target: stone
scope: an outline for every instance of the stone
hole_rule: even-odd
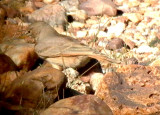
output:
[[[73,28],[75,29],[76,28],[84,28],[85,26],[85,24],[80,22],[75,21],[73,22],[72,22],[68,28],[74,29]]]
[[[125,39],[124,41],[127,46],[129,46],[130,49],[132,49],[136,47],[136,46],[135,42],[134,42],[129,39]]]
[[[135,7],[139,5],[140,3],[140,1],[138,0],[129,0],[128,2],[128,6],[131,7]]]
[[[62,72],[66,75],[67,79],[67,82],[66,87],[76,91],[80,93],[81,94],[89,94],[91,91],[91,87],[89,83],[84,83],[86,82],[80,81],[82,80],[78,78],[79,74],[77,71],[72,68],[68,68],[66,69]]]
[[[160,66],[160,58],[158,56],[156,60],[155,60],[150,64],[148,65],[153,66]]]
[[[65,88],[66,79],[64,74],[62,72],[51,67],[47,67],[43,66],[45,67],[41,67],[27,73],[19,77],[13,81],[5,95],[4,98],[6,101],[13,105],[19,105],[19,104],[23,107],[27,109],[28,108],[37,109],[41,109],[47,107],[51,104],[52,104],[55,99],[60,96],[60,91],[62,91],[62,88]]]
[[[9,89],[12,82],[22,74],[21,72],[13,71],[9,71],[7,72],[6,72],[2,74],[0,74],[0,93],[7,92],[8,92],[7,89]]]
[[[2,26],[5,22],[5,18],[7,15],[5,9],[4,9],[0,7],[0,26],[2,23]]]
[[[86,30],[82,31],[77,31],[76,36],[78,38],[82,38],[87,36],[88,31],[84,31]]]
[[[48,108],[41,113],[39,114],[42,115],[54,115],[52,114],[56,113],[56,115],[112,115],[112,111],[110,109],[102,100],[97,97],[93,95],[78,95],[80,96],[76,96],[60,100],[53,104]]]
[[[74,12],[78,10],[79,1],[77,0],[63,0],[62,2],[61,0],[61,5],[65,7],[63,8],[65,8],[67,12]]]
[[[1,70],[0,68],[0,74],[4,73],[8,71],[12,71],[17,70],[17,66],[15,64],[11,59],[11,58],[4,54],[1,54],[0,52],[0,66]]]
[[[106,48],[112,50],[114,50],[122,48],[124,45],[124,43],[122,39],[118,38],[115,38],[109,42]]]
[[[134,64],[138,64],[138,60],[134,57],[132,57],[125,60],[125,61],[127,65],[131,64],[129,65]]]
[[[87,18],[88,17],[85,11],[83,10],[77,10],[79,9],[75,10],[71,12],[67,12],[67,13],[68,16],[72,16],[73,20],[80,21],[80,22],[84,22]]]
[[[45,2],[44,4],[43,0],[32,0],[33,6],[36,8],[41,8],[45,6]]]
[[[125,16],[130,20],[135,23],[136,23],[140,22],[143,18],[143,16],[139,13],[124,13],[123,16]]]
[[[51,25],[52,27],[56,25],[63,25],[65,24],[67,19],[65,18],[67,18],[65,12],[65,10],[61,5],[57,4],[50,4],[46,5],[43,7],[39,9],[34,11],[33,13],[29,14],[28,15],[28,19],[32,22],[39,21],[43,21]]]
[[[78,7],[79,3],[79,0],[64,0],[59,3],[65,8],[67,15],[67,16],[71,16],[74,20],[78,21],[83,22],[86,20],[87,16],[86,12],[83,10],[79,10]]]
[[[123,66],[116,70],[116,72],[108,73],[105,75],[96,92],[95,95],[99,97],[104,100],[106,104],[110,107],[114,115],[125,115],[150,114],[158,112],[160,108],[159,102],[160,96],[160,78],[159,80],[160,72],[160,68],[158,67],[145,66],[137,65],[128,65],[124,66],[123,64]]]
[[[144,15],[145,17],[156,18],[160,16],[160,15],[159,11],[147,11],[149,12],[145,12]]]
[[[34,46],[33,44],[25,43],[27,42],[23,39],[12,39],[14,40],[3,42],[4,43],[0,44],[0,48],[4,54],[8,56],[15,64],[18,68],[18,69],[22,69],[27,71],[31,69],[35,63],[38,58],[37,54],[34,51]]]
[[[49,4],[61,1],[59,0],[43,0],[44,3]]]
[[[125,25],[126,27],[125,23],[121,22],[119,22],[117,23],[112,25],[107,28],[108,32],[107,30],[107,37],[114,36],[114,37],[118,37],[122,34],[125,29]]]
[[[156,54],[154,53],[158,52],[158,50],[155,46],[155,48],[153,48],[147,45],[142,45],[138,48],[137,48],[136,52],[139,53],[151,53]]]
[[[0,7],[4,9],[6,13],[7,14],[5,14],[7,18],[14,18],[21,15],[20,14],[20,13],[17,8],[14,7],[13,9],[13,6],[12,1],[11,1],[7,4],[10,4],[10,7],[5,5],[1,5]],[[15,2],[16,4],[16,1]]]
[[[103,78],[104,75],[101,73],[94,73],[91,75],[90,82],[91,86],[94,92],[96,91]]]
[[[85,10],[88,15],[88,16],[101,15],[105,14],[109,16],[115,16],[117,14],[117,10],[115,4],[110,0],[86,0],[81,2],[80,1],[79,9],[84,10]]]

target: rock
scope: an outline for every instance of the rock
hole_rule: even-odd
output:
[[[4,73],[8,71],[12,71],[17,70],[17,66],[15,64],[11,59],[11,58],[4,54],[1,54],[0,52],[0,66],[1,70],[0,68],[0,74]]]
[[[157,48],[153,48],[147,45],[142,45],[135,51],[138,53],[154,53],[154,54],[159,51],[158,50]]]
[[[21,75],[21,73],[16,71],[10,71],[6,72],[2,74],[0,74],[0,93],[6,92],[10,92],[6,90],[11,88],[10,87],[10,86],[13,81]]]
[[[68,68],[64,70],[63,73],[65,73],[65,74],[67,78],[67,82],[66,87],[76,91],[82,94],[89,94],[91,91],[91,87],[89,83],[86,83],[82,81],[78,78],[79,73],[75,70],[72,68]]]
[[[159,11],[147,11],[149,12],[145,12],[144,15],[145,17],[156,18],[160,16],[160,15]]]
[[[81,79],[80,80],[86,83],[89,83],[90,81],[90,76],[83,76],[79,78]]]
[[[34,45],[32,44],[26,43],[24,39],[14,39],[14,40],[3,42],[4,43],[0,44],[0,48],[4,54],[11,58],[14,63],[15,63],[18,68],[18,69],[22,69],[27,71],[30,70],[35,63],[35,62],[38,58],[37,54],[34,51]]]
[[[108,43],[108,41],[100,41],[98,44],[98,46],[105,48],[106,48],[106,47]]]
[[[129,7],[135,7],[139,5],[140,3],[140,1],[138,0],[129,0],[127,4],[128,4]]]
[[[0,5],[1,9],[2,7],[3,9],[4,10],[6,14],[5,14],[7,18],[14,18],[21,15],[20,14],[20,13],[17,8],[14,7],[14,9],[12,5],[14,5],[12,3],[7,3],[11,5],[10,6],[2,5]],[[12,2],[12,1],[11,0],[11,2]],[[2,11],[2,13],[3,13],[3,12]]]
[[[103,80],[100,84],[96,93],[96,97],[97,96],[104,100],[106,104],[110,107],[114,115],[126,115],[149,114],[158,112],[160,108],[159,102],[160,96],[160,81],[159,77],[160,73],[160,68],[158,67],[143,66],[137,65],[130,65],[124,66],[118,69],[117,68],[117,72],[109,73],[104,76]]]
[[[95,73],[91,75],[90,82],[91,86],[94,92],[95,91],[96,91],[103,78],[104,75],[101,73]]]
[[[153,66],[160,66],[160,58],[159,57],[150,64],[148,65]]]
[[[45,6],[46,4],[42,1],[44,0],[32,0],[33,6],[36,8],[41,8]]]
[[[138,64],[138,60],[134,57],[130,58],[126,60],[125,60],[127,65],[136,64]]]
[[[78,38],[86,37],[88,32],[89,31],[77,31],[76,36]]]
[[[105,14],[109,16],[115,16],[117,14],[117,10],[115,4],[110,0],[86,0],[81,2],[80,3],[79,7],[81,10],[85,10],[88,15],[88,16],[101,15]]]
[[[71,28],[73,31],[73,27],[74,29],[77,28],[84,28],[85,26],[85,24],[80,22],[75,21],[73,22],[72,22],[68,28]]]
[[[61,1],[59,0],[43,0],[44,3],[49,4]]]
[[[127,46],[129,46],[130,49],[132,49],[136,47],[136,44],[132,41],[129,39],[125,39],[124,41]]]
[[[72,16],[72,17],[74,20],[84,22],[84,21],[87,17],[87,15],[85,11],[84,10],[80,10],[78,9],[79,1],[77,0],[63,0],[65,1],[61,1],[61,5],[64,6],[64,7],[66,11],[68,16]]]
[[[72,16],[73,20],[80,21],[80,22],[84,22],[87,18],[88,17],[85,11],[83,10],[77,10],[79,9],[76,10],[71,12],[67,12],[68,17],[69,16]]]
[[[6,102],[8,102],[13,105],[21,105],[21,107],[28,108],[37,109],[44,108],[48,106],[53,103],[53,102],[57,96],[60,96],[60,92],[63,87],[64,89],[65,83],[65,76],[62,72],[51,67],[41,67],[25,74],[19,77],[13,81],[8,91],[9,92],[6,92],[5,98]]]
[[[123,32],[125,30],[125,27],[126,26],[125,23],[122,22],[118,22],[117,24],[114,24],[112,25],[107,28],[108,31],[107,32],[108,35],[106,36],[112,38],[112,35],[113,37],[119,37]],[[111,36],[111,37],[110,36]]]
[[[76,96],[60,100],[57,102],[53,104],[48,108],[41,113],[40,115],[54,115],[52,114],[56,113],[56,115],[112,115],[112,111],[110,109],[102,100],[97,97],[93,95],[78,95],[80,96]]]
[[[0,6],[0,26],[2,24],[3,25],[5,21],[5,17],[7,16],[6,11],[2,8]]]
[[[64,6],[67,12],[76,12],[74,11],[78,10],[79,1],[77,0],[63,0],[65,1],[61,1],[61,5]]]
[[[42,8],[33,12],[34,13],[28,14],[28,18],[31,22],[38,21],[43,21],[48,23],[52,26],[59,25],[63,25],[65,24],[67,19],[66,18],[65,10],[61,5],[57,4],[50,4],[46,5]]]
[[[109,42],[107,46],[107,49],[114,50],[122,48],[124,45],[124,44],[123,40],[118,38],[115,38]]]
[[[143,16],[139,13],[124,13],[123,16],[125,16],[130,20],[135,23],[136,23],[140,22],[143,18]]]

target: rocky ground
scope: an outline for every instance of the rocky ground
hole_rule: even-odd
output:
[[[159,55],[160,53],[160,26],[160,0],[74,0],[0,0],[0,114],[9,115],[93,115],[160,115],[160,109],[160,59]],[[69,68],[62,70],[55,69],[45,60],[40,58],[35,49],[34,37],[30,33],[29,26],[38,21],[44,21],[50,25],[59,33],[63,35],[70,36],[82,43],[93,49],[95,49],[108,57],[121,62],[120,64],[114,63],[98,62],[97,60],[93,59],[86,65],[82,68],[77,69]]]

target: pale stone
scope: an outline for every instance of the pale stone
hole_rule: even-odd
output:
[[[85,1],[82,1],[79,6],[79,7],[81,10],[85,10],[89,17],[90,16],[101,15],[105,14],[109,16],[115,16],[117,14],[117,10],[115,4],[110,0],[89,0]]]
[[[74,11],[78,10],[79,1],[77,0],[63,0],[63,2],[62,0],[60,4],[65,8],[67,12],[76,12]]]
[[[77,10],[70,12],[67,13],[67,15],[71,15],[75,20],[79,21],[84,22],[84,19],[85,21],[87,17],[88,17],[85,11],[83,10],[78,10],[77,8]]]
[[[124,13],[123,16],[126,16],[130,21],[131,19],[131,21],[136,23],[141,21],[143,18],[143,16],[141,14],[137,13]]]
[[[108,36],[106,32],[102,31],[99,31],[97,37],[99,38],[103,38]]]
[[[156,18],[160,17],[160,12],[158,11],[147,11],[149,12],[145,12],[144,15],[146,17]]]
[[[76,37],[80,38],[88,36],[87,35],[88,31],[84,30],[86,31],[77,31],[76,36]]]
[[[79,73],[75,70],[72,68],[68,68],[64,70],[63,73],[71,79],[74,79],[78,77]]]
[[[108,42],[106,41],[100,41],[98,44],[98,46],[105,48],[107,46]]]
[[[102,73],[95,73],[91,75],[90,82],[92,89],[96,92],[98,87],[102,80],[104,76]]]
[[[148,65],[153,66],[160,66],[160,57],[159,57],[150,64]]]
[[[44,3],[49,4],[55,1],[56,0],[43,0]]]
[[[157,48],[151,48],[151,47],[147,45],[143,45],[139,47],[136,51],[138,53],[154,53],[154,54],[158,51],[160,50]]]
[[[119,37],[125,29],[125,24],[121,22],[118,22],[118,23],[114,25],[107,28],[108,30],[107,34],[110,35],[114,35],[115,37]]]
[[[139,5],[140,3],[140,1],[136,0],[129,0],[128,3],[129,7],[134,7]]]
[[[70,28],[84,28],[85,24],[80,22],[75,21],[71,23],[69,27]]]

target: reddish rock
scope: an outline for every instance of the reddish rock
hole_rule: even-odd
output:
[[[79,7],[81,10],[85,10],[88,15],[91,16],[97,15],[101,15],[105,14],[109,16],[115,16],[117,14],[117,10],[115,4],[110,0],[81,0],[80,3]]]
[[[114,50],[122,48],[124,45],[124,44],[123,40],[118,38],[115,38],[113,39],[108,43],[106,48],[112,50]]]
[[[105,75],[103,80],[100,84],[96,93],[97,96],[104,100],[109,107],[110,107],[114,114],[115,115],[146,115],[155,113],[159,111],[160,107],[160,77],[160,68],[156,67],[145,66],[135,65],[127,65],[129,66],[124,66],[117,70],[117,72],[113,73],[109,73]]]
[[[6,15],[7,15],[5,10],[4,9],[0,7],[0,25],[3,24],[4,24]]]
[[[21,107],[23,107],[27,109],[28,108],[37,109],[44,108],[52,104],[56,97],[59,96],[59,92],[61,88],[64,88],[65,84],[65,76],[62,72],[51,67],[42,67],[27,73],[20,77],[19,77],[13,81],[6,93],[4,99],[4,100],[12,105],[17,105],[17,107],[20,103]]]
[[[5,13],[6,17],[11,18],[13,18],[17,16],[20,16],[20,12],[16,9],[11,7],[9,7],[5,5],[0,5],[1,8],[3,8],[6,14]]]
[[[136,44],[132,41],[129,39],[127,39],[124,41],[127,46],[129,46],[130,49],[132,49],[136,47]]]
[[[0,93],[8,92],[6,90],[8,89],[12,82],[22,74],[22,72],[13,71],[9,71],[7,72],[6,72],[2,74],[0,74]]]
[[[15,64],[11,59],[11,58],[4,54],[0,54],[0,74],[4,73],[4,72],[17,70],[17,66]]]
[[[46,6],[45,5],[45,3],[43,3],[43,0],[32,0],[34,7],[39,8]]]
[[[112,115],[112,111],[110,109],[102,100],[97,97],[93,95],[78,95],[80,96],[76,96],[60,100],[57,102],[53,104],[48,108],[41,113],[40,115],[54,115],[56,112],[56,115]]]
[[[132,64],[138,64],[138,60],[134,57],[130,58],[125,60],[125,61],[127,65]]]
[[[10,41],[4,42],[1,44],[0,43],[0,48],[4,54],[11,58],[16,65],[19,69],[22,69],[27,71],[30,70],[35,63],[35,62],[38,58],[37,54],[34,51],[34,45],[32,44],[26,43],[24,39],[15,39]]]

